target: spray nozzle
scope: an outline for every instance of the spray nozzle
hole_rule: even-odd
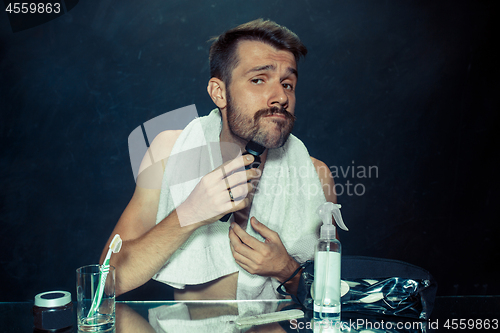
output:
[[[335,227],[332,223],[332,214],[335,220],[335,221],[340,228],[348,232],[348,229],[344,223],[340,212],[341,204],[335,204],[331,202],[326,202],[319,206],[317,212],[323,222],[321,229],[321,235],[320,233],[321,238],[326,238],[330,239],[335,237]]]

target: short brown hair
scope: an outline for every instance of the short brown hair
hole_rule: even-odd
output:
[[[259,41],[270,45],[279,50],[285,50],[291,52],[294,56],[297,63],[301,57],[305,57],[307,53],[307,49],[302,43],[296,34],[285,27],[279,25],[273,21],[258,19],[241,25],[225,32],[219,36],[211,39],[210,41],[214,41],[210,48],[209,56],[210,70],[211,77],[216,77],[220,79],[228,85],[230,83],[232,71],[237,65],[239,60],[236,52],[239,42],[244,40]]]

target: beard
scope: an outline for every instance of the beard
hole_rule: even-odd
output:
[[[283,146],[287,140],[293,128],[296,117],[281,106],[275,106],[263,109],[257,111],[253,117],[244,115],[240,108],[233,103],[228,90],[227,93],[227,113],[229,129],[232,134],[248,142],[251,140],[269,149],[278,148]],[[286,119],[274,118],[266,121],[263,117],[274,114],[282,114]],[[276,129],[271,129],[265,130],[264,126],[276,126],[279,133],[275,133]],[[262,122],[268,122],[268,124],[262,124]]]

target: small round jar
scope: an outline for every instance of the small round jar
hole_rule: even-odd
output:
[[[64,291],[49,291],[36,295],[33,310],[35,331],[37,330],[53,332],[68,332],[72,331],[73,319],[73,306],[71,298],[71,293]],[[70,331],[67,330],[68,327]]]

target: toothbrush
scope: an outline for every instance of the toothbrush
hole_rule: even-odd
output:
[[[110,258],[112,253],[118,253],[120,250],[122,245],[122,241],[119,235],[120,234],[116,234],[110,244],[109,249],[106,256],[102,266],[101,265],[100,280],[93,301],[92,305],[89,312],[88,317],[92,317],[96,314],[97,310],[100,306],[107,276],[109,272],[110,262]]]

